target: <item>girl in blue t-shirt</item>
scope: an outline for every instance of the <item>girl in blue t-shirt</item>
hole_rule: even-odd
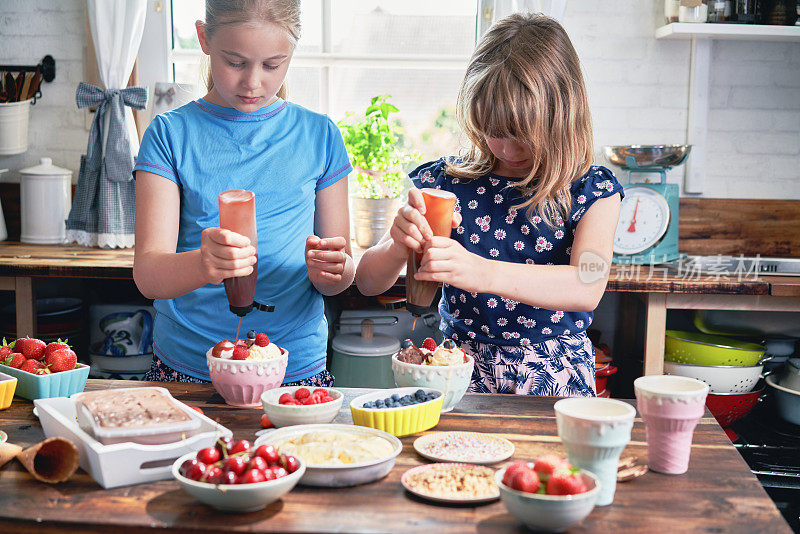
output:
[[[365,253],[355,274],[358,287],[365,294],[380,294],[392,285],[404,267],[409,250],[424,253],[416,279],[443,282],[440,310],[442,332],[476,359],[470,391],[565,396],[595,396],[594,351],[585,332],[605,288],[623,188],[605,167],[592,166],[592,136],[590,115],[578,58],[565,31],[557,22],[544,16],[515,14],[498,22],[484,35],[470,61],[458,97],[458,118],[471,146],[465,155],[424,164],[410,174],[415,186],[450,190],[458,198],[451,237],[435,237],[423,216],[426,209],[420,191],[414,187],[383,241]]]
[[[351,169],[340,132],[329,118],[285,101],[284,79],[299,35],[299,0],[206,0],[206,21],[196,23],[200,46],[210,60],[209,92],[206,97],[154,118],[144,136],[135,168],[137,191],[134,278],[141,294],[155,299],[154,362],[145,379],[167,381],[208,381],[205,352],[220,340],[234,338],[239,318],[229,311],[223,279],[249,275],[257,261],[256,302],[275,305],[275,313],[252,312],[243,317],[240,338],[251,329],[263,333],[290,354],[284,382],[332,386],[332,377],[325,369],[328,330],[322,296],[337,294],[352,283],[355,268],[350,253],[347,176]],[[228,189],[246,189],[255,192],[258,243],[253,243],[245,236],[219,228],[217,195]]]

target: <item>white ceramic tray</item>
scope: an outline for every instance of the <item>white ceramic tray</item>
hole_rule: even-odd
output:
[[[127,442],[110,445],[104,445],[79,427],[76,418],[77,414],[74,401],[66,396],[33,400],[46,437],[63,437],[73,442],[79,450],[79,466],[105,489],[172,478],[171,469],[173,462],[179,457],[189,452],[212,446],[219,436],[232,436],[231,431],[205,416],[198,413],[201,425],[196,434],[186,440],[160,445],[144,445]]]

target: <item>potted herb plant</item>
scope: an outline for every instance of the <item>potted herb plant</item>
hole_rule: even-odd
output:
[[[398,108],[388,101],[390,95],[380,95],[372,97],[362,117],[356,119],[352,113],[348,113],[345,118],[337,124],[341,131],[347,151],[354,169],[357,189],[352,201],[356,243],[365,248],[377,243],[389,227],[400,204],[400,196],[402,192],[404,176],[403,165],[412,160],[412,155],[402,149],[403,132],[399,123],[390,121],[390,114],[398,112]]]

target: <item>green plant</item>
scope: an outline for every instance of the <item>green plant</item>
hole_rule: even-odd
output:
[[[405,136],[400,123],[389,119],[390,114],[398,112],[398,108],[389,102],[389,95],[379,95],[371,98],[370,103],[360,120],[353,120],[354,114],[349,112],[345,118],[337,123],[343,137],[348,154],[354,167],[359,196],[366,198],[395,198],[400,196],[403,186],[404,173],[402,167],[415,156],[404,150],[400,140]]]

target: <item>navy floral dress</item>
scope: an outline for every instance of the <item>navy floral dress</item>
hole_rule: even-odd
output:
[[[594,396],[594,352],[585,332],[592,321],[592,313],[539,308],[487,293],[471,293],[444,283],[439,310],[442,320],[440,327],[444,335],[458,343],[468,353],[475,357],[476,364],[470,391],[495,392],[563,396]],[[557,219],[555,228],[548,227],[538,215],[528,216],[526,208],[514,208],[524,200],[519,190],[511,186],[517,179],[491,173],[477,180],[463,181],[446,173],[444,158],[421,165],[409,175],[418,188],[429,187],[453,192],[457,198],[456,210],[462,215],[462,223],[450,235],[467,250],[486,258],[509,262],[545,265],[569,265],[575,229],[586,211],[596,200],[622,193],[622,187],[611,171],[601,166],[594,166],[571,185],[572,207],[568,220]]]

